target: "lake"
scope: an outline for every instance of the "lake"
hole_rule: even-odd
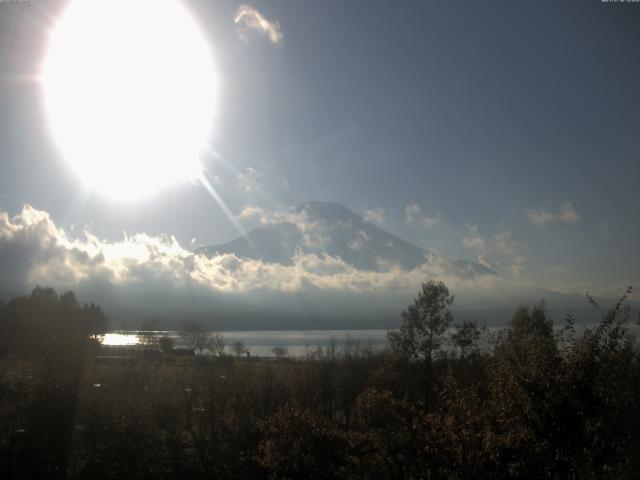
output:
[[[227,331],[219,332],[224,336],[227,346],[225,351],[229,354],[233,353],[230,346],[233,342],[241,340],[252,356],[273,357],[272,348],[277,346],[286,348],[288,357],[304,357],[320,348],[334,344],[339,350],[349,346],[353,349],[356,343],[360,349],[366,348],[375,351],[381,350],[388,346],[386,335],[387,329],[361,329],[359,330],[273,330],[251,331]],[[120,330],[107,333],[104,337],[103,346],[129,346],[134,347],[139,344],[141,331]],[[181,337],[177,331],[154,331],[156,337],[168,336],[174,339],[177,348],[181,347]],[[488,335],[482,335],[479,344],[480,348],[485,349],[492,343]],[[595,328],[595,324],[575,325],[577,335],[581,336],[585,328]],[[444,349],[453,348],[450,341],[450,335],[454,331],[451,327],[445,335]],[[636,325],[629,325],[629,333],[638,337],[640,333],[640,327]],[[503,327],[489,327],[486,331],[494,336]],[[558,333],[564,328],[564,324],[559,324],[554,327]]]
[[[343,348],[347,344],[353,345],[357,343],[360,348],[366,347],[375,350],[381,350],[387,346],[386,329],[370,329],[366,330],[278,330],[252,331],[230,331],[220,332],[224,337],[227,344],[226,350],[228,354],[232,353],[230,346],[234,341],[242,340],[252,356],[258,356],[269,357],[274,355],[271,349],[276,346],[285,347],[289,356],[296,357],[303,357],[321,347],[337,343],[338,348]],[[121,330],[108,333],[104,336],[103,346],[129,346],[134,347],[140,343],[140,331],[127,331]],[[157,331],[153,333],[158,337],[167,336],[174,338],[178,349],[182,343],[178,331]]]

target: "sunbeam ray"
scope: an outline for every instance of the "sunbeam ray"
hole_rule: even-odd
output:
[[[223,212],[227,218],[233,225],[241,236],[245,237],[250,247],[257,253],[256,247],[246,235],[246,231],[229,208],[226,203],[211,184],[202,171],[196,178],[211,196]]]

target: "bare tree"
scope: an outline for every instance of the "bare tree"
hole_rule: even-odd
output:
[[[271,349],[272,353],[277,357],[275,358],[281,359],[286,357],[288,353],[288,349],[286,347],[282,346],[275,346]]]
[[[224,351],[226,346],[226,342],[223,335],[220,332],[216,332],[211,335],[210,340],[210,348],[220,357],[224,356]]]
[[[236,356],[238,356],[239,357],[248,352],[248,350],[242,340],[235,340],[231,345],[232,350],[235,352]]]
[[[189,321],[185,321],[181,323],[179,334],[187,348],[194,351],[194,352],[203,350],[209,348],[211,345],[211,336],[200,323]]]

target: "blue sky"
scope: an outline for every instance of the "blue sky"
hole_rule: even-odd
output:
[[[219,110],[209,144],[216,153],[205,158],[206,175],[236,215],[251,206],[266,212],[280,211],[309,200],[339,201],[405,239],[454,257],[480,260],[532,283],[579,292],[592,287],[613,288],[640,280],[638,180],[640,176],[640,49],[640,4],[602,3],[598,0],[557,2],[467,1],[454,2],[302,1],[260,1],[249,4],[277,27],[282,36],[275,41],[257,28],[241,32],[233,20],[241,3],[191,0],[187,4],[209,40],[220,77]],[[203,188],[185,181],[136,203],[120,203],[84,190],[55,147],[45,121],[37,82],[32,80],[44,55],[48,29],[64,2],[30,0],[22,3],[0,2],[0,211],[17,214],[25,203],[49,213],[57,225],[69,231],[87,226],[100,238],[116,241],[123,233],[173,234],[183,246],[223,243],[239,235],[235,227]],[[259,224],[258,215],[240,220],[246,229]]]

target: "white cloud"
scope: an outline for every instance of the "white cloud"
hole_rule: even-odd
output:
[[[388,218],[388,213],[383,209],[378,207],[371,209],[363,209],[363,219],[368,222],[379,225],[379,226],[383,225],[387,222]]]
[[[268,21],[256,8],[246,5],[240,5],[237,10],[234,17],[234,22],[236,26],[238,34],[243,41],[247,41],[247,33],[250,31],[255,31],[259,33],[267,35],[271,43],[276,44],[282,40],[283,35],[278,21]]]
[[[365,244],[371,240],[371,236],[365,232],[361,230],[359,230],[354,240],[347,245],[353,250],[358,250],[362,248]]]
[[[558,218],[560,222],[572,224],[573,223],[577,223],[581,221],[581,217],[571,204],[572,203],[567,203],[562,205],[558,214]]]
[[[474,224],[466,225],[467,233],[462,239],[463,246],[473,250],[478,254],[477,261],[481,264],[495,271],[500,271],[507,278],[517,279],[522,279],[527,261],[527,257],[523,255],[524,245],[513,238],[512,234],[508,229],[495,234],[493,238],[488,238],[481,234],[479,226]]]
[[[175,291],[193,292],[193,288],[220,293],[239,294],[252,291],[295,292],[306,290],[328,290],[340,292],[383,293],[414,292],[426,279],[442,279],[452,286],[498,281],[498,279],[463,279],[452,274],[447,260],[437,255],[428,255],[424,264],[409,272],[391,264],[383,271],[360,270],[337,258],[321,254],[297,254],[290,265],[239,258],[231,254],[221,254],[210,257],[192,252],[182,247],[174,237],[168,236],[153,237],[143,233],[129,236],[114,242],[99,239],[85,230],[78,238],[70,238],[64,230],[58,227],[47,213],[26,205],[20,214],[12,218],[5,213],[0,213],[0,263],[5,267],[0,274],[0,286],[27,289],[37,284],[50,285],[59,288],[73,288],[87,283],[127,288],[158,286]],[[370,240],[365,232],[359,232],[357,240],[361,245]]]
[[[297,253],[289,265],[239,258],[232,254],[217,254],[211,257],[186,250],[172,235],[151,236],[143,233],[126,236],[117,241],[103,240],[82,229],[74,236],[57,226],[47,213],[25,205],[21,213],[12,218],[0,211],[0,291],[4,295],[25,293],[37,284],[63,289],[72,289],[83,299],[98,302],[107,308],[114,305],[140,312],[155,308],[153,315],[167,316],[210,313],[216,308],[256,309],[266,311],[276,306],[283,311],[337,315],[348,319],[355,312],[385,315],[400,311],[415,295],[423,281],[443,280],[455,294],[457,308],[483,308],[490,304],[512,307],[524,301],[521,287],[527,258],[519,254],[509,263],[510,277],[455,274],[451,261],[435,253],[427,255],[423,264],[409,271],[388,263],[375,271],[359,269],[334,256],[321,253]],[[302,229],[312,229],[303,212],[295,217]],[[488,265],[492,262],[481,252],[478,259]],[[367,241],[366,235],[359,235],[362,244]],[[537,291],[530,301],[538,301]],[[576,286],[566,291],[576,292]],[[469,229],[479,235],[477,228]]]
[[[248,219],[257,217],[261,219],[265,216],[265,212],[262,208],[255,206],[245,206],[242,210],[238,216],[239,219]]]
[[[421,209],[418,204],[413,203],[415,204],[410,204],[405,207],[405,221],[406,223],[411,224],[415,222],[415,219],[421,216]]]
[[[513,239],[511,232],[508,229],[495,235],[495,240],[494,244],[497,249],[502,253],[507,256],[512,257],[516,256],[522,247],[521,243]]]
[[[248,166],[238,173],[236,177],[238,187],[243,191],[248,194],[253,193],[257,190],[259,190],[258,185],[258,181],[262,178],[262,174],[253,167]]]
[[[512,263],[509,268],[511,272],[512,277],[517,278],[521,277],[523,275],[524,269],[528,259],[524,256],[520,255],[514,258]]]
[[[462,238],[462,243],[464,247],[476,250],[479,253],[484,253],[488,250],[487,245],[486,239],[480,235],[479,231],[479,227],[476,225],[467,225],[468,235]]]
[[[439,223],[442,219],[442,214],[439,212],[432,216],[424,215],[419,205],[414,203],[406,206],[405,209],[405,223],[410,224],[419,225],[424,227],[429,228]]]
[[[555,213],[540,209],[538,210],[529,211],[527,214],[529,221],[533,224],[540,227],[544,227],[552,223],[557,222],[568,224],[574,224],[581,221],[581,216],[574,208],[570,202],[564,204],[560,207],[559,211]]]
[[[613,237],[608,222],[603,222],[600,226],[601,233],[603,238],[607,240]]]
[[[556,218],[555,214],[547,211],[541,210],[535,211],[529,211],[527,215],[530,222],[536,225],[540,226],[544,226],[554,221]]]
[[[483,253],[484,254],[480,254],[477,258],[478,263],[490,269],[495,270],[497,269],[497,266],[489,259],[487,255]]]

